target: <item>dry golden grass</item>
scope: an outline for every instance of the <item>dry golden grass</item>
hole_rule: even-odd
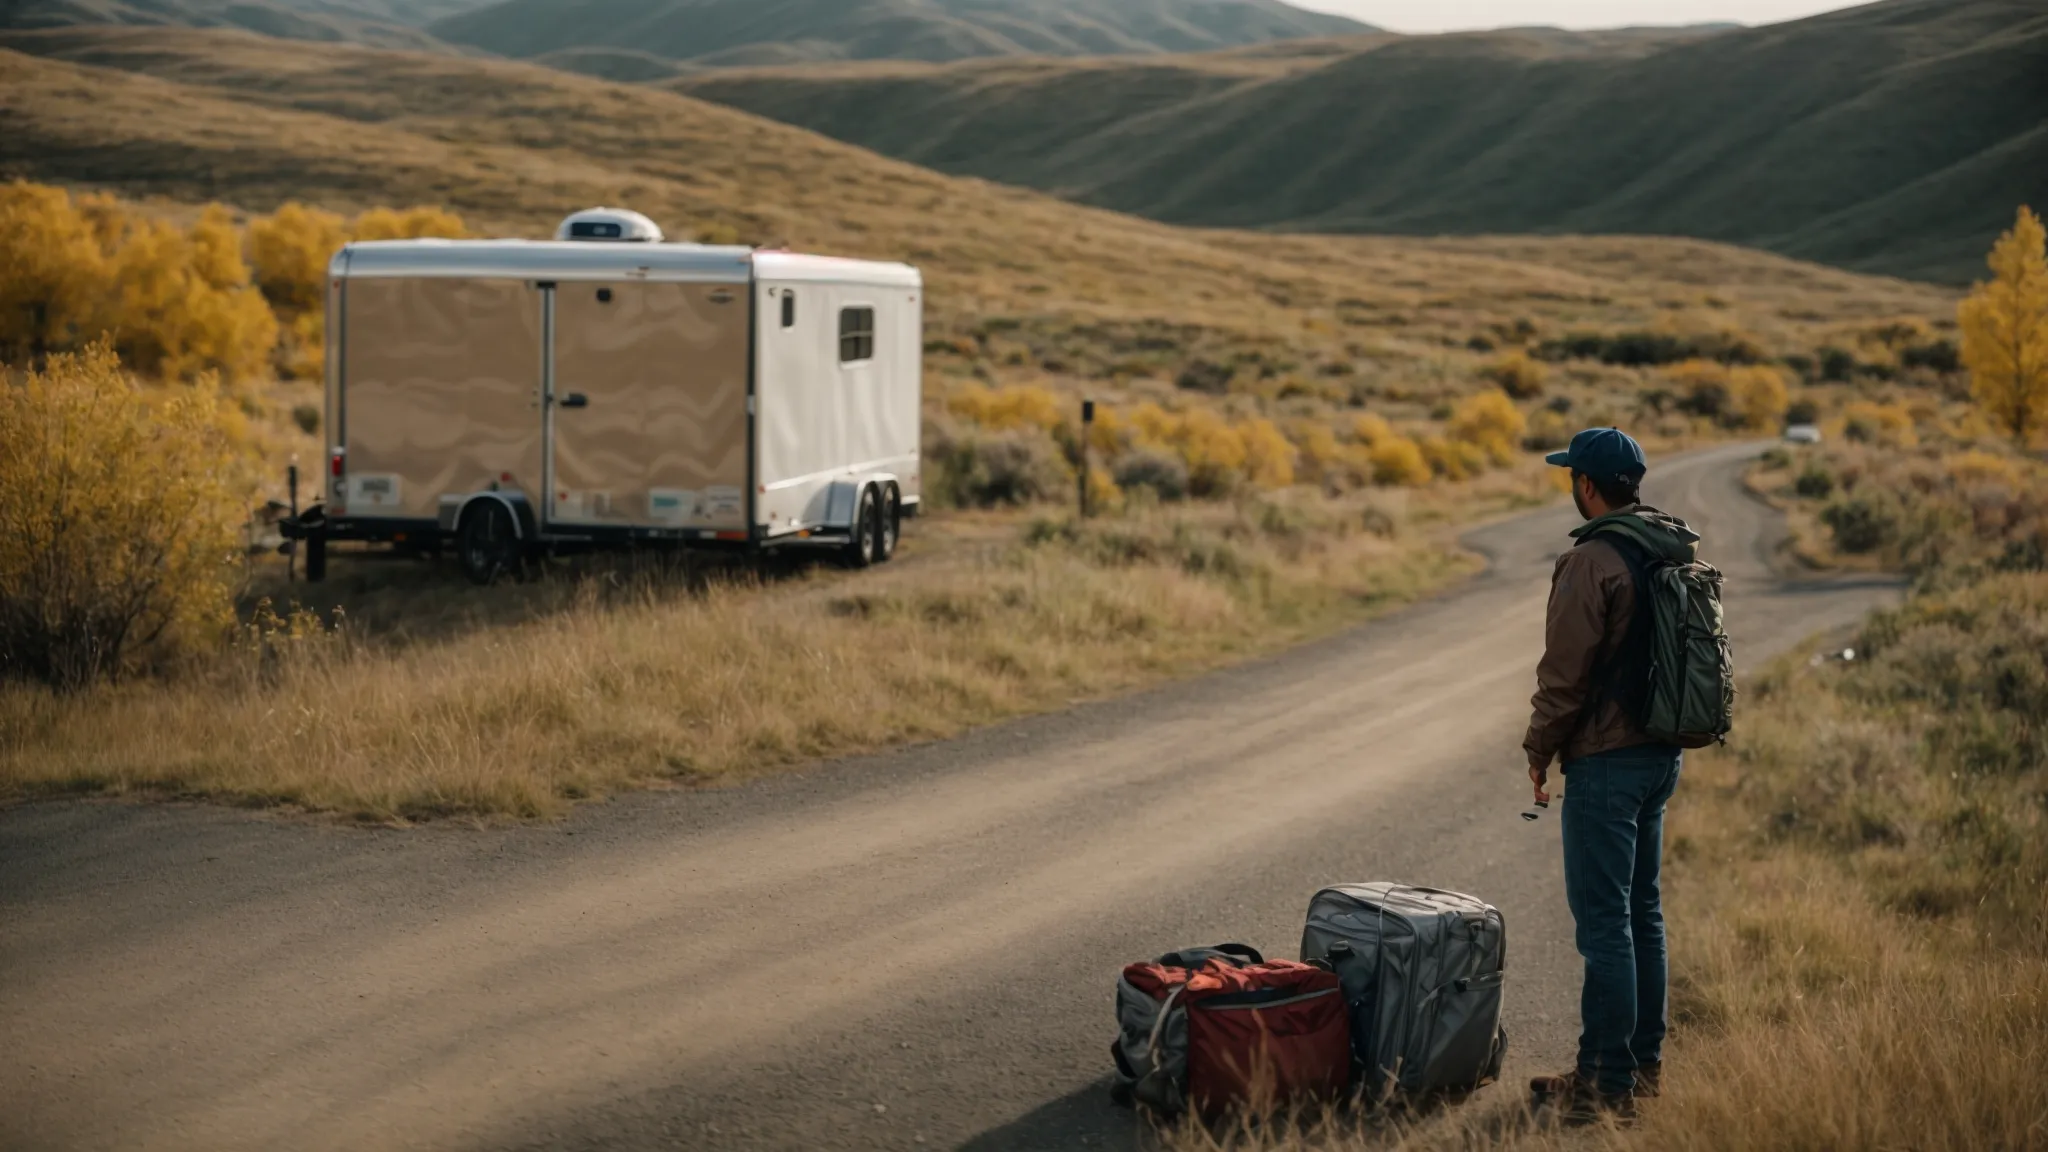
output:
[[[714,782],[774,767],[922,739],[1266,652],[1421,594],[1474,565],[1429,527],[1409,528],[1399,507],[1332,506],[1319,500],[1202,507],[1075,524],[963,515],[938,540],[918,539],[897,566],[854,578],[827,569],[764,583],[737,574],[669,580],[615,566],[557,573],[540,584],[478,597],[450,588],[447,577],[340,565],[329,591],[378,624],[347,623],[339,635],[250,634],[214,674],[177,682],[136,682],[65,696],[23,686],[0,690],[0,790],[10,793],[156,792],[299,806],[388,821],[452,814],[550,816],[576,799],[654,782]],[[1495,474],[1492,502],[1530,500],[1529,480]]]
[[[1566,1133],[1540,1127],[1507,1084],[1468,1107],[1408,1121],[1346,1118],[1275,1130],[1182,1128],[1171,1143],[1185,1152],[1607,1148],[1615,1151],[1753,1149],[1769,1152],[2012,1149],[2048,1148],[2048,936],[2048,490],[2038,465],[1987,439],[1967,411],[1928,412],[1917,451],[1842,443],[1795,460],[1833,478],[1828,493],[1796,494],[1783,461],[1760,472],[1759,482],[1790,505],[1882,498],[1895,525],[1877,554],[1917,576],[1917,592],[1902,609],[1874,615],[1856,636],[1815,644],[1750,678],[1729,748],[1692,754],[1667,826],[1669,917],[1673,924],[1673,1021],[1663,1095],[1646,1103],[1638,1127]],[[1854,662],[1810,655],[1849,647]]]
[[[919,263],[929,278],[928,411],[971,382],[1091,394],[1116,409],[1210,407],[1239,427],[1350,429],[1364,410],[1431,444],[1501,350],[1572,330],[1739,331],[1773,354],[1806,353],[1837,334],[1902,316],[1937,325],[1952,295],[1711,244],[1651,238],[1339,239],[1177,229],[886,160],[805,132],[677,95],[518,64],[282,42],[220,31],[98,29],[0,35],[0,174],[122,192],[177,216],[215,199],[251,214],[293,199],[345,214],[389,204],[444,204],[481,234],[544,235],[565,210],[611,201],[647,210],[679,237],[714,236]],[[0,705],[0,780],[8,791],[165,789],[395,818],[441,813],[554,813],[570,798],[649,781],[711,778],[942,733],[1277,647],[1439,582],[1458,568],[1438,531],[1490,505],[1472,491],[1524,482],[1512,471],[1418,493],[1411,534],[1390,542],[1359,533],[1305,551],[1286,524],[1224,506],[1129,512],[1122,532],[1158,541],[1123,554],[1094,535],[1022,543],[1020,519],[952,517],[914,528],[911,561],[850,588],[842,578],[618,589],[573,575],[478,597],[435,576],[368,576],[344,561],[319,606],[347,609],[345,640],[241,660],[200,681],[132,684],[71,701],[15,690]],[[1702,430],[1644,400],[1654,374],[1583,360],[1551,370],[1540,402],[1551,424],[1627,422],[1667,443]],[[318,392],[311,384],[281,384],[244,397],[274,464],[319,442],[284,421]],[[1365,495],[1288,491],[1279,501],[1305,516],[1357,520]],[[1187,550],[1246,516],[1256,523],[1221,569]],[[878,660],[877,672],[835,700],[821,686],[856,660]],[[1191,375],[1228,381],[1220,394],[1181,386]]]

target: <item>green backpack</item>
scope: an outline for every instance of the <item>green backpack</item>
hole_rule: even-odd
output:
[[[1705,562],[1678,563],[1653,555],[1625,529],[1596,529],[1595,535],[1613,545],[1628,566],[1636,588],[1636,611],[1626,640],[1608,672],[1608,698],[1620,700],[1640,728],[1654,740],[1690,749],[1724,742],[1732,727],[1735,684],[1732,652],[1725,628],[1722,600],[1723,574]]]

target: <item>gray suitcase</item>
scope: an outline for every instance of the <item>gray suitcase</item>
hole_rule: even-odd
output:
[[[1505,925],[1501,912],[1477,898],[1458,893],[1387,883],[1332,886],[1316,894],[1309,908],[1301,953],[1303,961],[1325,964],[1338,975],[1352,1013],[1354,1048],[1366,1100],[1470,1091],[1498,1077],[1507,1037],[1500,1023],[1505,957]]]

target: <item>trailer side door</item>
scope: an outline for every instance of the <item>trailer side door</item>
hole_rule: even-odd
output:
[[[560,281],[555,295],[552,437],[553,481],[547,520],[556,527],[743,530],[747,465],[748,298],[746,286],[624,280],[610,283]]]

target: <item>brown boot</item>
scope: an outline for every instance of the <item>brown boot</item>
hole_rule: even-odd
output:
[[[1574,1070],[1563,1074],[1533,1077],[1530,1083],[1533,1109],[1540,1113],[1547,1111],[1566,1126],[1583,1126],[1609,1119],[1625,1126],[1636,1119],[1636,1104],[1634,1091],[1611,1094],[1601,1092],[1597,1086]]]
[[[1661,1060],[1640,1065],[1635,1071],[1633,1093],[1637,1099],[1654,1098],[1661,1095]]]

